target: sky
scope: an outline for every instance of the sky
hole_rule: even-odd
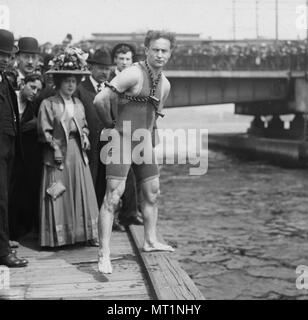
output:
[[[233,39],[256,38],[257,34],[261,37],[270,38],[275,38],[275,0],[0,0],[0,6],[7,6],[9,10],[9,29],[14,32],[15,38],[22,36],[32,36],[38,39],[41,44],[48,41],[55,43],[61,43],[67,33],[71,33],[74,41],[90,38],[92,33],[117,32],[138,32],[150,29],[165,29],[180,33],[200,33],[203,38],[222,39]],[[294,39],[306,37],[306,31],[302,19],[303,12],[299,9],[304,8],[305,0],[278,0],[278,38],[283,39]],[[0,24],[2,11],[0,9]]]

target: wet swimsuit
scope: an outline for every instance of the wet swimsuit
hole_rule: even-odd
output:
[[[117,153],[119,162],[115,163],[106,163],[106,178],[122,179],[126,178],[131,165],[136,177],[137,183],[153,179],[159,176],[159,172],[152,143],[152,133],[156,115],[156,109],[151,101],[143,102],[130,101],[119,97],[118,111],[114,130],[118,135],[119,139],[113,139],[108,143],[109,155]],[[143,81],[142,87],[138,97],[149,97],[151,90],[151,80],[147,70],[143,63],[136,64],[141,70]],[[155,92],[155,96],[161,99],[162,79],[160,79]],[[147,139],[135,141],[133,134],[138,132],[142,135],[147,134]],[[149,157],[147,162],[142,161],[147,154]],[[132,129],[128,131],[124,129],[130,127]],[[141,132],[137,129],[147,129]],[[107,150],[103,158],[106,159]],[[123,146],[129,146],[131,143],[131,148]],[[119,149],[119,141],[121,147]]]

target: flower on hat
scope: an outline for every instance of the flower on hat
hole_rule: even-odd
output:
[[[80,49],[79,48],[71,47],[72,48],[67,48],[64,53],[61,53],[53,58],[54,59],[50,60],[49,65],[50,66],[52,70],[56,71],[67,70],[73,70],[88,71],[87,66],[86,59],[88,58],[88,54],[84,52]]]

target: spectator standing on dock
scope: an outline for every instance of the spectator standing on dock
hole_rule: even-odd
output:
[[[97,229],[98,209],[96,197],[86,152],[90,146],[88,138],[89,132],[85,116],[84,107],[81,101],[73,95],[82,77],[90,74],[86,66],[86,57],[80,49],[74,48],[68,48],[65,53],[61,53],[53,59],[53,66],[48,72],[53,74],[56,87],[57,94],[42,101],[38,117],[38,129],[41,140],[44,144],[43,159],[44,164],[40,195],[40,245],[53,247],[81,242],[91,242],[94,246],[97,239]]]
[[[34,73],[38,73],[40,52],[38,42],[36,38],[30,37],[21,37],[18,42],[18,46],[19,50],[16,56],[18,65],[17,69],[18,75],[17,82],[18,88],[24,81],[26,75]]]
[[[4,29],[0,29],[0,265],[4,265],[10,267],[25,267],[29,262],[25,259],[20,259],[16,256],[16,252],[10,248],[9,237],[9,214],[8,209],[12,183],[11,177],[12,173],[12,167],[15,156],[15,146],[20,147],[20,137],[19,122],[17,98],[14,90],[7,78],[5,77],[4,72],[10,60],[11,56],[14,51],[14,37],[12,33]]]
[[[17,92],[19,112],[21,137],[21,143],[22,157],[17,157],[14,166],[14,175],[15,179],[13,189],[13,195],[9,205],[10,213],[10,240],[16,240],[33,229],[37,234],[38,228],[38,218],[39,194],[41,171],[41,152],[38,140],[37,127],[37,110],[35,101],[42,88],[42,80],[40,75],[36,74],[28,74],[21,85],[21,90]]]
[[[147,252],[154,251],[174,251],[173,247],[161,243],[157,241],[156,227],[158,215],[157,199],[159,194],[159,172],[155,157],[152,141],[152,133],[155,120],[157,116],[162,115],[161,111],[170,91],[170,83],[162,73],[162,69],[168,61],[175,44],[175,36],[171,33],[160,31],[149,31],[145,38],[145,48],[146,60],[124,70],[112,80],[110,84],[106,83],[104,88],[96,97],[94,102],[106,127],[113,128],[113,132],[117,134],[121,145],[129,141],[132,147],[125,151],[112,139],[109,146],[111,149],[102,151],[102,160],[106,161],[111,152],[120,154],[120,163],[106,163],[107,189],[103,204],[100,210],[99,227],[100,245],[98,267],[101,273],[112,273],[112,268],[110,260],[110,242],[114,212],[124,191],[126,179],[129,170],[132,165],[137,181],[141,185],[142,195],[142,201],[141,208],[144,220],[144,239],[143,250]],[[144,153],[150,153],[153,159],[152,163],[145,163],[140,154],[135,158],[132,152],[136,144],[131,135],[138,129],[144,129]],[[131,132],[126,132],[124,125],[128,122],[131,126]],[[132,159],[131,164],[126,164],[124,159]],[[112,108],[114,117],[113,119],[110,112]]]
[[[79,84],[75,94],[82,102],[84,106],[86,118],[89,130],[89,139],[91,147],[87,152],[89,159],[89,163],[99,208],[101,206],[105,192],[105,168],[100,168],[100,136],[103,129],[104,125],[97,113],[97,111],[93,103],[95,97],[98,92],[100,92],[104,85],[104,82],[108,80],[112,64],[111,56],[109,51],[99,49],[95,51],[93,56],[88,58],[87,61],[91,75]]]

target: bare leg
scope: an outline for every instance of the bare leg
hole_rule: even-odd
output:
[[[157,224],[158,213],[157,200],[159,193],[159,178],[157,178],[144,182],[141,187],[143,195],[142,198],[142,204],[141,206],[144,219],[144,241],[143,250],[147,252],[156,251],[175,251],[171,246],[158,242],[156,230]]]
[[[101,208],[99,214],[98,224],[99,232],[99,251],[98,268],[100,272],[105,273],[112,273],[112,268],[110,260],[110,241],[111,237],[114,214],[125,188],[125,180],[113,179],[108,179],[107,181],[105,197]]]

